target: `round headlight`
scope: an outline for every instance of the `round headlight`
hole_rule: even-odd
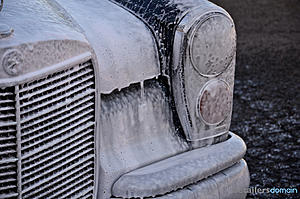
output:
[[[234,25],[232,21],[226,16],[220,13],[210,15],[199,21],[196,25],[191,37],[190,49],[191,61],[194,67],[201,75],[208,76],[215,76],[221,74],[229,65],[234,57],[236,45],[236,37]]]
[[[211,125],[216,125],[220,123],[226,119],[231,110],[231,96],[230,89],[227,83],[221,80],[210,80],[204,87],[200,93],[200,95],[198,101],[197,108],[198,116],[200,116],[205,123]]]

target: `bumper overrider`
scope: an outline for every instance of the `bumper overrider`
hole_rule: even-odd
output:
[[[190,199],[213,198],[211,199],[224,198],[245,198],[246,194],[242,192],[249,186],[249,174],[246,162],[241,158],[245,155],[246,148],[245,144],[241,138],[231,132],[228,140],[221,143],[183,153],[130,172],[120,177],[114,184],[112,188],[112,194],[117,198],[145,198],[149,197],[153,198],[170,198],[174,199],[179,198]]]

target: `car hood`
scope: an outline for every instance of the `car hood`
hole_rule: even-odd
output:
[[[103,93],[109,93],[115,89],[121,89],[128,86],[133,83],[141,82],[145,80],[150,79],[160,74],[160,69],[155,40],[152,34],[145,24],[136,17],[118,6],[108,1],[98,0],[85,1],[69,0],[57,0],[58,4],[63,7],[66,11],[79,25],[83,31],[87,39],[94,50],[98,59],[100,75],[100,91]]]
[[[6,1],[0,16],[0,22],[10,26],[15,30],[12,36],[0,40],[0,60],[8,50],[17,49],[22,53],[25,61],[20,75],[33,72],[60,62],[88,51],[92,52],[95,61],[95,65],[99,78],[99,87],[100,93],[109,93],[116,89],[121,89],[127,87],[131,84],[141,82],[159,75],[160,69],[158,54],[156,44],[152,34],[143,22],[125,10],[114,4],[108,1],[98,0],[83,1],[71,0],[35,0],[31,1],[19,0]],[[0,67],[0,77],[3,81],[7,78],[12,78]]]

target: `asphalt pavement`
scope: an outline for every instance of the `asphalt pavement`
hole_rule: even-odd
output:
[[[233,116],[231,130],[241,136],[246,142],[248,149],[245,157],[250,171],[252,188],[297,188],[298,194],[249,193],[247,198],[300,198],[300,0],[294,0],[213,0],[213,2],[225,8],[231,15],[235,21],[238,37],[237,58]]]

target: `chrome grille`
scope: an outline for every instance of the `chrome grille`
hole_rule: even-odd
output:
[[[19,100],[21,143],[21,168],[22,198],[78,198],[87,197],[92,199],[94,183],[94,167],[95,153],[94,140],[95,118],[95,84],[93,67],[91,61],[83,63],[30,82],[19,85]]]
[[[15,198],[18,196],[17,191],[17,153],[16,136],[17,132],[16,127],[16,121],[15,98],[15,92],[14,87],[10,87],[6,88],[0,88],[0,198]]]

